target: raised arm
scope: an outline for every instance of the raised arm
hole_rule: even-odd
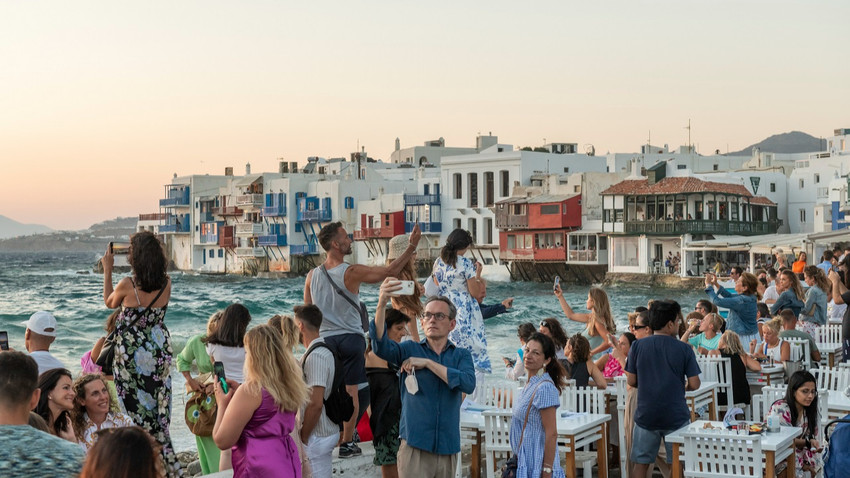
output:
[[[370,325],[370,334],[374,353],[379,357],[393,364],[400,364],[403,359],[401,347],[395,342],[387,337],[385,323],[385,315],[386,307],[390,300],[389,293],[401,289],[399,281],[389,276],[382,284],[380,288],[380,292],[374,320]]]
[[[578,313],[574,312],[565,299],[560,285],[556,285],[554,288],[554,294],[558,299],[562,309],[566,317],[570,320],[579,322],[586,323],[590,320],[590,314],[586,313]]]
[[[114,257],[112,252],[108,247],[102,258],[101,262],[104,269],[103,299],[106,306],[111,309],[115,309],[121,305],[126,294],[129,280],[120,280],[117,288],[113,288],[113,279],[112,275],[114,267]]]
[[[840,275],[834,271],[829,271],[829,278],[832,282],[832,296],[835,303],[840,305],[846,303],[843,299],[842,294],[846,293],[847,289],[840,279]]]
[[[378,266],[352,265],[345,271],[345,285],[348,290],[353,293],[358,293],[360,284],[364,283],[373,284],[383,281],[389,277],[398,277],[405,265],[409,263],[415,252],[422,234],[417,223],[414,227],[410,235],[410,242],[404,253],[397,258],[388,265],[384,266]]]
[[[307,275],[305,280],[305,284],[303,300],[305,305],[312,305],[312,296],[310,286],[311,288],[311,281],[313,270],[310,270]]]

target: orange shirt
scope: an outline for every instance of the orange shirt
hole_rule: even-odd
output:
[[[792,264],[792,270],[795,274],[799,274],[803,273],[805,268],[808,264],[804,261],[797,261]]]

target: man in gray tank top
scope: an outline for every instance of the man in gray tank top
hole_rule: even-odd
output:
[[[317,305],[324,315],[319,334],[329,346],[334,349],[343,366],[344,382],[348,393],[353,398],[355,412],[349,421],[345,421],[339,456],[345,458],[360,455],[361,451],[353,440],[354,431],[358,420],[369,404],[361,402],[360,397],[368,401],[368,386],[365,370],[365,337],[359,307],[359,290],[362,283],[372,284],[381,282],[388,277],[396,277],[412,258],[421,236],[420,228],[416,225],[410,235],[410,244],[402,255],[386,266],[369,266],[345,263],[344,257],[352,252],[352,240],[339,221],[323,226],[318,236],[319,243],[327,253],[327,258],[322,265],[308,273],[305,283],[304,303]],[[360,390],[366,391],[359,397]]]

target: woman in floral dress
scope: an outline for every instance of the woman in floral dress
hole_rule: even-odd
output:
[[[785,399],[777,400],[770,408],[768,415],[778,415],[781,426],[793,426],[802,428],[802,434],[793,440],[796,451],[796,477],[802,477],[806,471],[810,472],[810,476],[815,476],[818,470],[823,469],[822,448],[820,441],[820,419],[818,412],[818,397],[815,377],[807,371],[798,371],[790,377],[787,389]]]
[[[182,476],[182,471],[169,435],[171,404],[171,386],[170,369],[172,358],[172,349],[169,332],[163,322],[171,292],[171,283],[166,273],[167,260],[159,240],[148,231],[135,234],[131,237],[128,260],[132,268],[132,277],[123,278],[113,290],[112,275],[114,260],[112,250],[108,248],[102,260],[104,271],[104,303],[111,308],[122,308],[116,323],[116,346],[113,367],[116,389],[127,413],[136,423],[146,429],[161,445],[166,473],[170,477]]]
[[[484,323],[476,297],[482,292],[481,269],[471,260],[463,256],[473,242],[470,232],[461,229],[456,229],[450,233],[438,259],[434,263],[432,276],[439,289],[438,295],[448,297],[457,309],[456,328],[450,333],[449,338],[456,346],[467,349],[471,352],[476,373],[476,382],[481,384],[485,373],[491,373],[491,365],[487,350],[487,344],[484,328]]]

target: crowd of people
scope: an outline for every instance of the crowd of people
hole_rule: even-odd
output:
[[[417,283],[414,266],[420,230],[391,239],[386,265],[368,266],[344,262],[353,242],[341,223],[330,223],[318,235],[327,259],[306,275],[303,303],[252,328],[251,312],[237,302],[210,316],[204,333],[191,337],[174,361],[197,405],[185,414],[196,441],[203,474],[232,469],[234,476],[331,476],[334,450],[341,459],[361,455],[356,428],[365,419],[376,451],[373,461],[385,478],[454,476],[460,449],[460,412],[463,399],[482,400],[484,377],[492,372],[483,320],[512,309],[513,297],[488,307],[481,265],[465,256],[473,241],[467,230],[452,230],[425,284]],[[506,379],[526,381],[514,400],[510,438],[519,477],[563,477],[557,445],[557,410],[566,386],[607,388],[617,377],[625,375],[628,389],[624,422],[629,476],[647,477],[653,464],[668,474],[672,451],[663,437],[691,421],[684,394],[701,386],[698,355],[730,358],[734,396],[719,396],[720,404],[750,404],[746,372],[760,370],[764,362],[786,363],[791,357],[787,338],[808,339],[813,362],[821,360],[813,337],[826,322],[831,306],[850,302],[850,256],[837,257],[829,250],[821,264],[789,267],[746,272],[736,267],[731,270],[732,287],[726,288],[713,273],[705,276],[705,295],[687,315],[676,301],[653,300],[628,315],[629,330],[618,334],[608,295],[601,287],[590,288],[583,312],[574,311],[557,282],[552,289],[566,320],[582,324],[581,332],[570,336],[556,316],[517,325],[519,345],[514,358],[504,357]],[[0,461],[2,476],[173,477],[184,475],[170,440],[172,394],[170,374],[173,352],[165,318],[172,291],[163,247],[154,235],[142,231],[131,238],[128,258],[133,273],[114,284],[112,249],[104,254],[103,302],[113,310],[104,328],[107,333],[81,358],[83,373],[76,377],[48,351],[56,336],[56,320],[49,312],[35,312],[26,323],[26,353],[11,351],[0,354],[0,440],[6,451]],[[798,471],[815,471],[822,465],[815,379],[809,372],[789,373],[788,393],[769,410],[787,425],[801,426],[797,457]],[[377,307],[370,312],[359,298],[361,284],[381,284]],[[847,321],[845,316],[844,355],[848,358]],[[300,343],[306,351],[298,358],[294,352]],[[725,320],[717,308],[729,310]]]

